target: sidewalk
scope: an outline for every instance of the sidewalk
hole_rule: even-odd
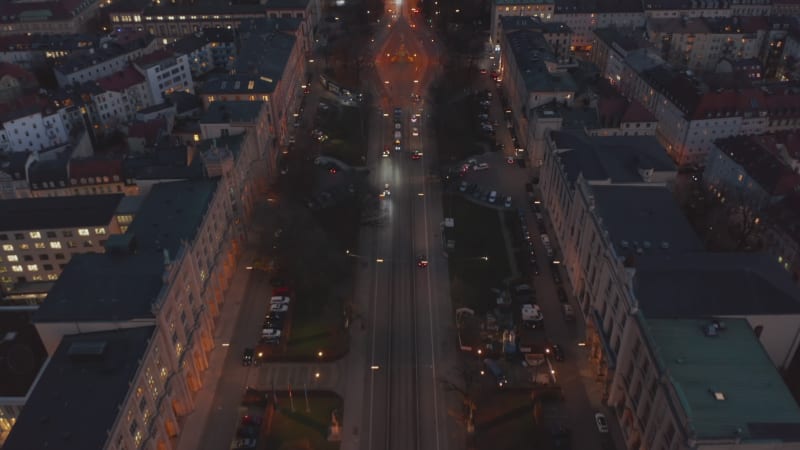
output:
[[[225,359],[228,353],[229,347],[223,347],[223,343],[229,342],[235,328],[250,276],[253,272],[245,269],[243,263],[237,269],[231,281],[230,287],[225,294],[225,301],[217,318],[214,336],[215,347],[208,356],[209,367],[202,376],[203,385],[194,398],[194,410],[183,419],[177,447],[178,450],[195,450],[200,448],[204,435],[202,431],[207,429],[207,423],[216,395],[217,387],[223,371]],[[252,249],[248,249],[243,254],[239,261],[249,261],[255,258],[256,252]]]

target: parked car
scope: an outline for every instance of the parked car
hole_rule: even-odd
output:
[[[231,446],[231,450],[247,449],[251,449],[256,447],[256,439],[252,438],[237,438],[232,442]]]
[[[563,287],[559,286],[557,290],[557,294],[558,298],[561,303],[567,303],[568,301],[567,295]]]
[[[608,423],[605,417],[602,413],[596,413],[594,417],[595,417],[595,421],[597,428],[600,433],[608,433],[609,431],[608,427]]]
[[[511,196],[507,196],[505,199],[504,206],[507,208],[511,208],[512,206],[512,198]]]
[[[269,310],[272,312],[277,312],[284,313],[288,311],[288,304],[271,304]]]
[[[290,290],[288,286],[280,286],[272,289],[272,295],[275,296],[284,295],[289,294]]]
[[[466,181],[462,181],[459,187],[459,191],[462,192],[466,192],[469,185]]]
[[[270,298],[270,303],[273,305],[287,305],[291,302],[289,297],[281,296],[274,296]]]
[[[491,191],[488,195],[487,200],[488,198],[489,203],[495,203],[497,199],[497,192],[495,191]]]
[[[575,321],[575,314],[574,310],[571,305],[567,304],[562,304],[562,312],[564,317],[564,321],[571,322]]]

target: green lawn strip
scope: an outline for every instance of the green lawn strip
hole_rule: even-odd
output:
[[[504,241],[501,232],[501,224],[496,210],[480,206],[469,201],[457,194],[444,194],[444,213],[446,217],[453,217],[455,224],[455,249],[450,251],[449,262],[451,285],[451,295],[456,308],[466,306],[480,313],[487,311],[493,298],[490,289],[502,286],[502,281],[511,275]],[[481,260],[481,256],[488,256],[488,261]]]
[[[298,301],[293,312],[290,333],[285,352],[275,356],[277,359],[296,360],[317,360],[318,352],[322,351],[324,360],[337,359],[345,354],[348,348],[347,335],[343,327],[343,307],[340,300],[334,296],[310,292],[298,287],[298,292],[302,292],[298,297]]]
[[[331,138],[323,144],[323,154],[336,158],[350,165],[358,166],[363,165],[362,157],[365,153],[364,133],[366,132],[366,124],[361,124],[362,117],[358,107],[342,106],[337,106],[331,108],[322,115],[320,128]]]
[[[476,101],[472,95],[462,95],[455,102],[440,104],[438,107],[440,111],[437,115],[437,120],[436,124],[438,140],[439,156],[440,162],[445,163],[464,159],[470,156],[484,152],[484,146],[480,143],[483,139],[477,126],[474,126],[478,112]]]
[[[475,424],[474,447],[479,450],[488,449],[501,449],[505,450],[520,449],[540,448],[537,444],[541,439],[534,424],[533,411],[529,393],[518,391],[511,391],[484,396],[477,404],[477,409],[475,413]]]
[[[341,420],[342,399],[334,394],[319,392],[308,392],[308,406],[301,386],[295,386],[293,392],[294,411],[292,411],[291,402],[288,393],[284,391],[277,394],[279,400],[277,409],[273,415],[270,432],[266,438],[266,448],[270,450],[306,449],[321,450],[335,450],[340,448],[340,442],[331,442],[327,440],[331,418],[331,412],[338,409]]]

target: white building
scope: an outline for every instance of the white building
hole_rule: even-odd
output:
[[[149,98],[155,103],[160,103],[165,101],[164,95],[179,91],[194,93],[194,86],[189,63],[188,55],[178,55],[170,50],[159,50],[135,60],[133,64],[145,78],[149,89]]]
[[[114,39],[105,39],[97,48],[93,48],[80,52],[74,52],[58,61],[53,69],[59,86],[64,87],[96,80],[123,70],[129,65],[130,61],[141,57],[154,51],[158,48],[158,43],[152,36],[142,33],[125,33]]]
[[[70,132],[73,127],[71,116],[64,107],[58,107],[45,100],[37,100],[30,106],[10,112],[2,120],[2,134],[6,137],[0,139],[6,143],[5,148],[10,151],[16,152],[27,151],[39,151],[66,144],[69,140]]]
[[[97,80],[97,86],[101,89],[92,96],[100,123],[107,129],[114,129],[122,123],[132,121],[137,111],[152,106],[153,102],[148,84],[144,76],[137,70],[131,64],[121,71]]]

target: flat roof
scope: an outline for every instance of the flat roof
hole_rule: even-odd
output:
[[[800,314],[800,295],[790,276],[773,257],[762,253],[700,253],[637,256],[635,260],[634,292],[641,308],[648,318],[705,317],[716,315],[759,315]]]
[[[593,185],[591,189],[596,206],[596,214],[602,218],[602,225],[608,232],[617,254],[621,257],[643,254],[662,254],[678,252],[699,251],[703,249],[702,243],[689,224],[675,201],[672,192],[661,186]]]
[[[171,258],[174,258],[183,240],[192,242],[217,188],[217,180],[205,179],[159,183],[154,185],[138,211],[134,220],[129,227],[127,233],[131,233],[135,236],[140,253],[168,251]]]
[[[250,32],[240,36],[240,45],[235,64],[236,73],[241,74],[267,77],[276,80],[282,79],[291,54],[296,42],[296,37],[279,30],[265,33],[257,32]]]
[[[255,123],[265,103],[258,101],[215,101],[210,104],[208,108],[199,120],[200,124],[237,123],[245,122],[248,123]]]
[[[34,315],[34,323],[82,321],[114,321],[153,320],[152,305],[163,286],[164,254],[152,251],[143,251],[138,254],[89,253],[74,255],[63,271]]]
[[[800,423],[800,409],[746,319],[725,319],[716,336],[706,336],[703,327],[711,324],[708,320],[686,319],[670,320],[655,319],[646,321],[646,327],[659,363],[665,369],[688,421],[689,439],[734,439],[738,436],[744,440],[785,439],[794,441],[797,436],[786,436],[783,432],[765,433],[765,425],[792,425],[796,430]],[[777,432],[782,427],[774,427]]]
[[[541,32],[525,29],[519,29],[506,32],[505,37],[514,59],[517,69],[524,81],[527,92],[575,92],[577,88],[576,83],[568,72],[548,72],[546,61],[555,62],[555,57],[551,47]]]
[[[107,194],[104,195],[35,198],[0,200],[0,232],[32,230],[45,230],[107,225],[111,222],[113,216],[124,195],[120,194]]]
[[[110,438],[109,434],[139,369],[139,362],[144,356],[156,327],[149,326],[64,336],[31,395],[4,445],[4,450],[50,449],[55,450],[88,449],[102,449]]]
[[[0,361],[4,361],[0,366],[0,397],[24,397],[37,377],[42,366],[47,358],[47,352],[37,331],[30,319],[34,311],[4,309],[0,309],[0,336],[5,337],[0,343]]]
[[[568,131],[554,131],[549,134],[557,149],[562,150],[557,155],[564,165],[568,180],[574,182],[580,173],[585,179],[592,181],[608,180],[614,183],[645,183],[640,170],[651,170],[655,173],[677,173],[677,168],[662,145],[652,136],[588,136],[581,130],[570,130]]]

